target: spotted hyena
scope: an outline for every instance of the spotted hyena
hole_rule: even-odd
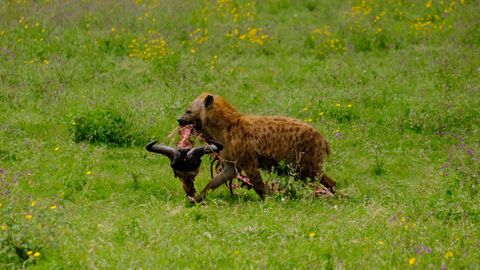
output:
[[[224,148],[220,154],[222,162],[222,171],[214,179],[210,181],[200,194],[195,195],[195,201],[201,201],[209,190],[214,189],[243,172],[251,179],[255,191],[263,200],[265,193],[265,187],[258,169],[270,169],[283,160],[290,168],[295,168],[294,172],[297,178],[305,180],[307,179],[318,180],[332,192],[336,182],[328,177],[323,173],[323,162],[330,152],[329,146],[324,137],[310,125],[299,120],[291,118],[278,116],[267,116],[245,115],[239,112],[220,96],[207,93],[203,93],[193,101],[188,109],[178,120],[180,126],[193,124],[194,128],[222,144]]]

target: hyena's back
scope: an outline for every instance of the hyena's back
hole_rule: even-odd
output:
[[[296,167],[301,178],[309,178],[313,179],[322,175],[322,165],[324,160],[329,153],[329,147],[324,137],[311,126],[299,120],[286,117],[272,116],[244,116],[244,127],[251,132],[252,140],[252,144],[248,147],[252,147],[259,156],[264,157],[277,162],[284,161],[291,166]]]

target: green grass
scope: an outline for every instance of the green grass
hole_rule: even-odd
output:
[[[480,267],[480,139],[480,6],[478,1],[292,1],[163,1],[159,0],[83,1],[9,1],[0,4],[0,183],[0,269],[31,268],[36,269],[120,268],[267,269],[393,269],[419,268],[476,269]],[[337,180],[339,198],[314,198],[308,188],[294,182],[291,193],[276,194],[261,202],[252,190],[237,190],[233,197],[225,186],[210,193],[204,204],[192,206],[186,200],[179,180],[175,179],[166,158],[146,152],[142,144],[154,139],[173,146],[178,138],[168,139],[178,117],[193,98],[205,90],[222,95],[243,113],[284,115],[308,121],[328,138],[333,154],[325,164],[328,175]],[[209,180],[209,161],[206,157],[195,186],[200,190]],[[264,180],[286,182],[290,179],[265,173]]]

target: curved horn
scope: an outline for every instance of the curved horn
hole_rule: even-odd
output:
[[[215,153],[219,152],[223,149],[223,145],[218,142],[212,140],[211,143],[212,144],[207,145],[205,151],[207,152],[205,153],[210,153],[215,152]]]
[[[220,143],[213,141],[211,142],[213,143],[208,145],[196,147],[192,149],[187,153],[187,157],[188,159],[195,158],[201,158],[203,155],[215,152],[215,153],[220,151],[224,148],[223,147]]]
[[[172,161],[178,156],[180,155],[179,151],[171,147],[162,145],[156,145],[154,144],[158,142],[156,141],[154,141],[146,145],[146,150],[150,152],[158,153],[166,156]]]

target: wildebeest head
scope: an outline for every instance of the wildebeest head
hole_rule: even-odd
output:
[[[166,156],[171,160],[170,165],[174,172],[174,175],[182,181],[183,187],[187,195],[191,197],[195,195],[196,192],[193,181],[198,173],[201,162],[201,157],[206,154],[219,152],[223,149],[222,145],[216,142],[212,142],[212,144],[190,148],[181,148],[177,149],[163,145],[156,145],[157,141],[153,141],[146,146],[147,151],[161,154]]]

